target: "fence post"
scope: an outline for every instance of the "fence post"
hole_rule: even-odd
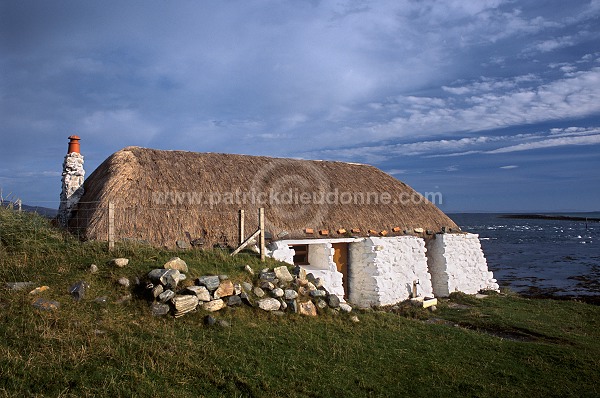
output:
[[[239,210],[239,245],[240,245],[244,242],[245,238],[245,230],[244,232],[245,227],[244,223],[245,221],[244,219],[245,213],[243,209]]]
[[[114,203],[110,201],[109,200],[108,207],[108,248],[111,252],[114,248],[115,235],[114,222]]]
[[[260,240],[260,258],[263,263],[265,260],[265,223],[264,208],[260,207],[262,208],[259,208],[259,218]]]

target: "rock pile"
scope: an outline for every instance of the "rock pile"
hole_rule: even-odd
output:
[[[328,308],[334,311],[350,312],[352,308],[337,296],[328,292],[319,279],[310,274],[306,275],[297,268],[293,276],[285,265],[272,269],[264,269],[254,277],[253,283],[235,283],[226,275],[208,275],[197,278],[191,286],[181,286],[180,282],[186,279],[187,266],[183,260],[176,258],[168,261],[163,268],[153,269],[147,274],[146,293],[153,302],[151,308],[153,315],[160,316],[171,313],[176,317],[180,317],[187,313],[200,309],[210,312],[215,312],[227,307],[235,307],[244,305],[279,314],[287,312],[313,316]],[[251,267],[245,266],[246,271]]]

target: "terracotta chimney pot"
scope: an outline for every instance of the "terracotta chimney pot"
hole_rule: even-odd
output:
[[[68,149],[68,153],[66,154],[75,153],[80,153],[80,142],[79,144],[80,138],[81,137],[74,135],[68,137],[70,141],[69,140]]]

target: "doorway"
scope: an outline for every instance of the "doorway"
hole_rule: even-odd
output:
[[[344,292],[344,299],[348,301],[349,295],[348,272],[348,243],[331,243],[334,250],[333,261],[335,262],[338,272],[342,273],[342,281]]]

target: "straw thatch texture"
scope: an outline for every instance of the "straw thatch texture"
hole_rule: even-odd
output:
[[[265,207],[267,231],[274,239],[319,238],[319,230],[329,230],[329,237],[342,237],[350,234],[351,229],[361,229],[352,236],[366,236],[368,231],[388,231],[389,236],[420,228],[437,232],[443,227],[459,230],[455,223],[430,202],[424,200],[410,187],[372,166],[338,162],[285,159],[240,155],[157,150],[134,147],[128,147],[110,156],[84,181],[85,192],[69,226],[87,239],[107,240],[109,200],[115,204],[115,234],[117,239],[144,240],[156,245],[173,246],[176,240],[203,239],[207,247],[218,243],[235,246],[238,241],[238,209],[244,209],[246,214],[246,236],[258,227],[258,207]],[[314,228],[314,235],[306,235],[305,228]],[[393,233],[393,227],[399,227],[401,232]],[[343,228],[349,232],[340,234],[336,232]]]

